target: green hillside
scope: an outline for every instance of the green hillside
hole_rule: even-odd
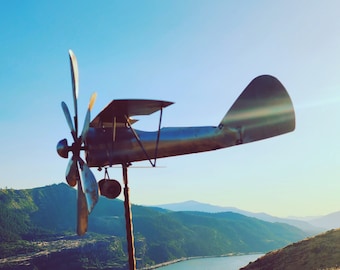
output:
[[[326,270],[336,269],[340,269],[340,229],[332,230],[308,239],[289,245],[285,248],[270,252],[261,258],[245,267],[241,270],[305,270],[322,269]]]
[[[43,269],[40,265],[51,268],[59,263],[58,269],[70,259],[73,263],[67,264],[68,270],[73,264],[75,269],[79,267],[85,268],[90,266],[99,269],[124,269],[126,262],[124,206],[121,200],[108,200],[102,196],[89,218],[89,233],[81,238],[74,235],[76,220],[76,190],[64,184],[59,184],[45,187],[26,190],[19,190],[5,189],[0,190],[0,269],[18,263],[18,257],[21,264],[34,264],[37,269]],[[151,265],[183,257],[221,255],[231,253],[266,252],[279,248],[306,237],[306,233],[294,227],[285,224],[265,222],[257,219],[230,212],[213,214],[198,212],[173,212],[159,209],[133,205],[132,209],[137,262],[139,266]],[[48,254],[48,258],[40,256],[42,251]],[[53,261],[54,265],[47,265]]]

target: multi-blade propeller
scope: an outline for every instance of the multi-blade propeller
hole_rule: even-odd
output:
[[[73,138],[73,143],[69,147],[66,139],[61,140],[57,145],[57,151],[60,156],[64,158],[68,158],[68,153],[72,151],[72,156],[68,164],[66,171],[66,177],[67,183],[71,186],[77,185],[78,192],[77,201],[77,231],[78,235],[82,235],[86,233],[87,229],[88,215],[90,213],[97,202],[99,197],[98,186],[94,175],[84,160],[80,156],[80,151],[86,149],[85,141],[90,125],[90,114],[96,98],[96,92],[91,96],[83,127],[81,134],[78,137],[78,112],[77,103],[79,87],[78,77],[79,77],[77,60],[73,52],[69,49],[69,54],[71,69],[71,74],[73,94],[74,110],[75,115],[73,121],[72,120],[69,109],[65,102],[60,103]]]

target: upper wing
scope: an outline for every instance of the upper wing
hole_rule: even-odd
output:
[[[94,118],[90,124],[91,127],[103,127],[112,126],[114,122],[117,124],[122,123],[126,123],[126,117],[129,118],[130,116],[141,115],[149,115],[163,108],[173,104],[173,102],[157,100],[132,99],[131,99],[124,100],[114,100],[106,107]]]

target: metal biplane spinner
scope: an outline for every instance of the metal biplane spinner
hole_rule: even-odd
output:
[[[78,192],[78,204],[77,233],[82,236],[87,230],[87,224],[88,216],[97,202],[100,194],[110,198],[116,198],[120,193],[121,189],[119,181],[108,179],[106,168],[104,179],[99,182],[99,186],[89,167],[105,168],[117,164],[121,164],[123,169],[125,204],[127,223],[127,234],[129,246],[129,254],[130,269],[135,269],[132,228],[127,176],[127,168],[132,162],[149,160],[152,166],[156,166],[156,159],[160,158],[209,151],[233,146],[260,140],[290,132],[295,129],[295,118],[294,109],[290,98],[285,88],[274,76],[264,75],[255,78],[244,90],[217,126],[185,127],[161,127],[163,109],[174,103],[167,101],[134,99],[114,100],[91,121],[90,113],[96,98],[96,93],[91,97],[81,133],[79,134],[77,101],[78,97],[78,65],[74,54],[70,49],[69,54],[70,59],[74,109],[74,115],[72,119],[67,105],[62,101],[62,108],[73,138],[73,143],[69,146],[66,139],[61,140],[57,145],[57,153],[64,158],[68,158],[69,152],[73,153],[66,170],[66,180],[70,186],[77,186]],[[131,117],[141,115],[148,115],[160,111],[158,131],[148,132],[134,129],[133,125],[136,121]],[[80,155],[81,151],[85,151],[85,162]]]

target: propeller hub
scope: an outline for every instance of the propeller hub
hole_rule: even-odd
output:
[[[59,155],[60,156],[64,158],[68,158],[68,154],[69,150],[70,150],[68,146],[67,139],[62,139],[64,140],[59,141],[56,148]]]

